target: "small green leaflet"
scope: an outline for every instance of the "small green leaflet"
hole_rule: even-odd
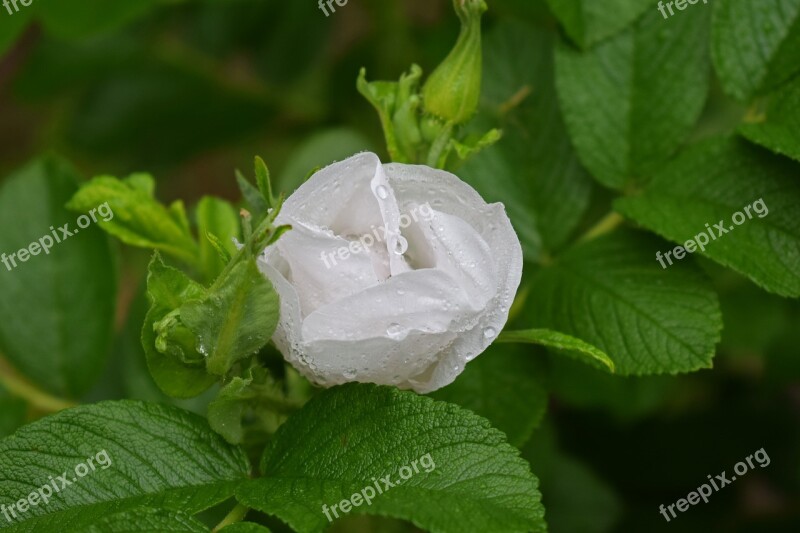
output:
[[[607,354],[587,343],[569,335],[546,329],[529,329],[518,331],[504,331],[498,339],[498,342],[515,343],[530,343],[544,346],[565,352],[580,360],[589,360],[594,364],[599,363],[609,371],[614,372],[614,363]]]

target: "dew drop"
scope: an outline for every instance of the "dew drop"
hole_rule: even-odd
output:
[[[375,193],[377,197],[383,200],[387,199],[389,194],[387,188],[383,185],[377,185],[375,188]]]
[[[386,332],[389,337],[395,340],[401,340],[407,336],[408,332],[405,328],[399,324],[395,323],[391,323],[387,328]]]
[[[489,339],[494,338],[497,334],[497,330],[493,327],[489,326],[484,329],[483,333],[485,338]]]
[[[346,369],[343,373],[344,377],[349,380],[354,380],[357,376],[357,371],[354,369]]]
[[[408,241],[404,237],[400,235],[395,235],[392,240],[392,249],[395,254],[400,255],[404,254],[408,248]]]

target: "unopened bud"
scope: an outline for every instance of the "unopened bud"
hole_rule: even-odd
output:
[[[453,0],[455,10],[461,21],[461,32],[452,51],[430,76],[423,89],[424,107],[427,112],[453,124],[459,124],[468,120],[476,111],[479,101],[481,85],[482,65],[481,32],[481,16],[488,9],[484,0]]]

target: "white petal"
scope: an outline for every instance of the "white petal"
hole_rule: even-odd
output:
[[[375,154],[365,152],[329,166],[317,172],[298,188],[285,202],[276,222],[281,225],[290,220],[299,220],[311,225],[332,230],[336,234],[341,236],[361,234],[370,231],[370,227],[378,227],[383,225],[380,209],[371,188],[371,182],[375,174],[375,170],[380,161]]]
[[[425,269],[408,272],[391,278],[387,281],[320,308],[305,319],[302,330],[304,341],[329,339],[338,340],[358,340],[376,337],[392,337],[391,326],[395,325],[405,332],[413,330],[434,333],[456,330],[458,323],[481,312],[484,306],[474,306],[457,282],[440,270]]]
[[[364,250],[359,253],[351,253],[350,241],[332,234],[332,232],[310,226],[299,221],[290,221],[294,229],[285,234],[275,245],[288,265],[288,279],[296,289],[304,317],[311,313],[316,309],[379,283],[369,251]]]

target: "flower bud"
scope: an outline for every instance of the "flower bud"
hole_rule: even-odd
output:
[[[198,353],[196,347],[197,340],[193,333],[181,322],[179,310],[174,310],[152,326],[156,335],[155,344],[156,350],[165,355],[173,357],[188,365],[200,364],[204,362],[204,356]]]
[[[430,76],[423,89],[424,107],[427,112],[453,124],[459,124],[468,120],[477,109],[480,94],[482,62],[481,37],[481,16],[488,9],[484,0],[453,0],[455,9],[461,21],[461,31],[455,46],[447,57]]]

